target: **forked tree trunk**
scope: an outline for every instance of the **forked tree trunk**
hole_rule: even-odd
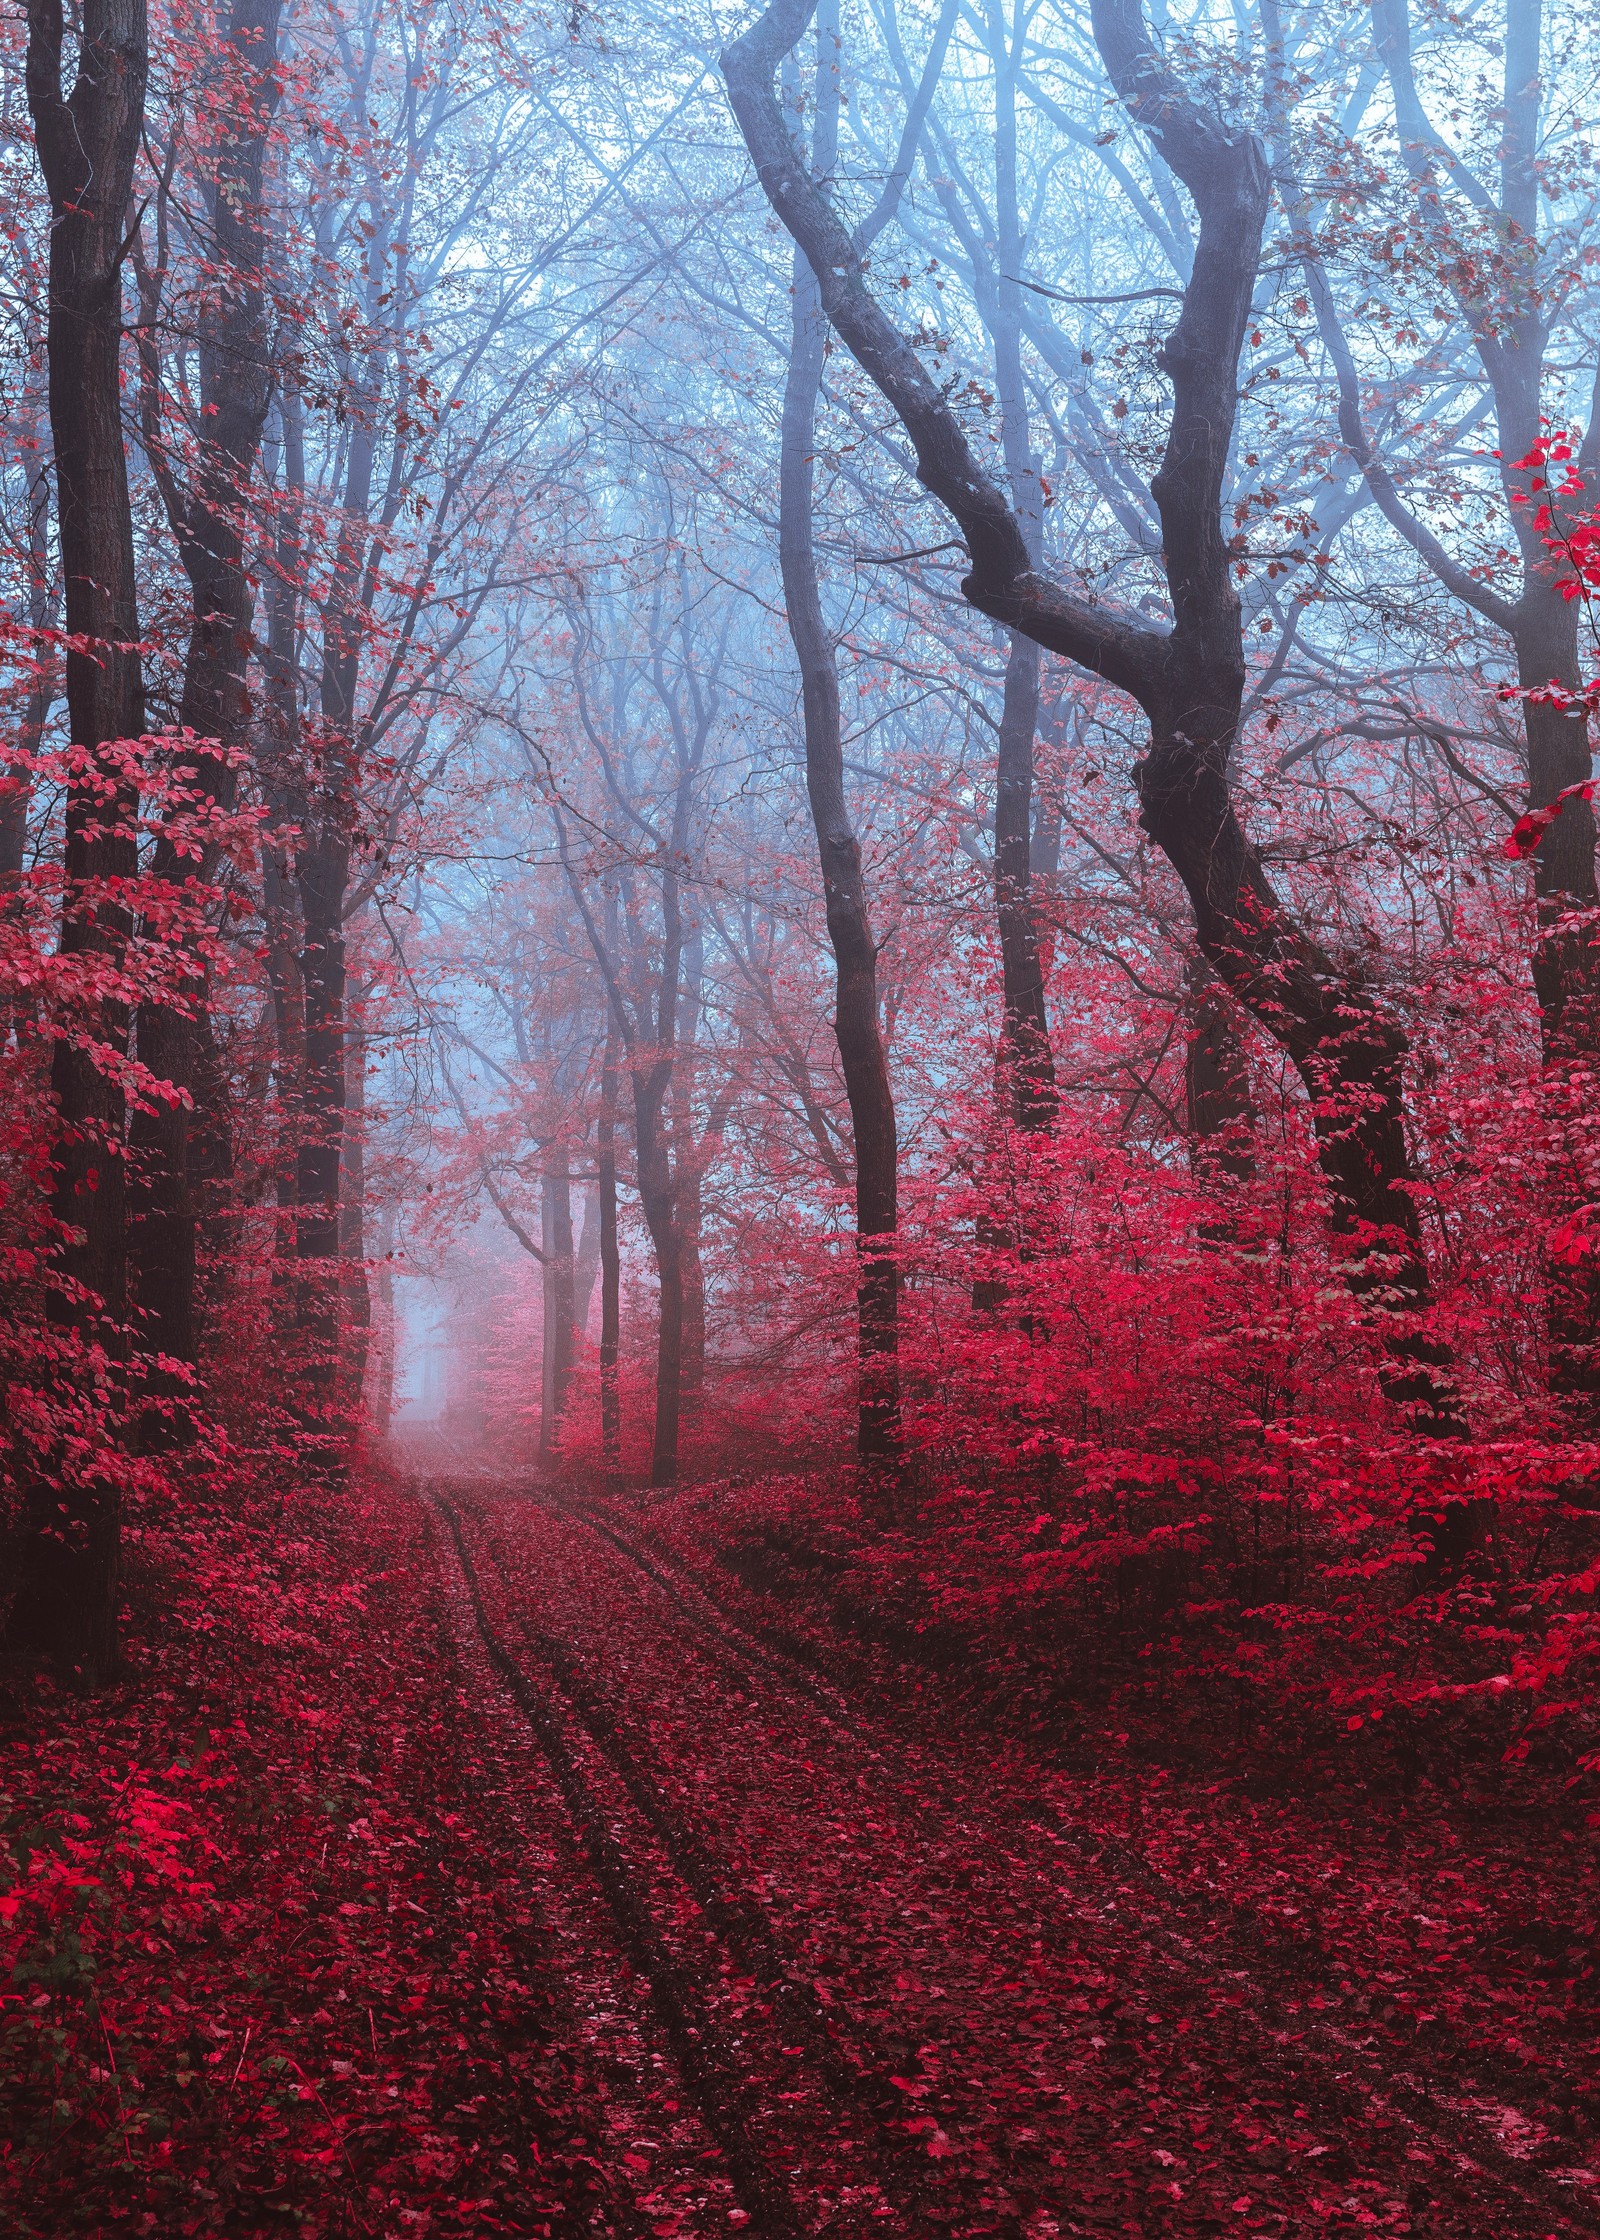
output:
[[[1159,362],[1173,385],[1174,407],[1165,458],[1153,482],[1174,616],[1170,632],[1079,597],[1037,571],[1013,506],[975,458],[959,422],[918,355],[869,293],[857,247],[797,154],[773,88],[774,72],[808,21],[813,0],[778,0],[722,58],[732,106],[768,198],[810,262],[829,319],[895,411],[914,444],[919,478],[956,518],[972,559],[962,590],[979,610],[1096,673],[1138,701],[1150,722],[1150,747],[1137,772],[1143,824],[1185,881],[1206,959],[1291,1056],[1307,1088],[1347,1282],[1381,1342],[1383,1387],[1420,1430],[1454,1436],[1462,1427],[1460,1401],[1443,1352],[1424,1324],[1431,1297],[1403,1121],[1404,1032],[1368,988],[1336,966],[1283,905],[1235,814],[1228,778],[1246,674],[1239,609],[1221,517],[1221,493],[1236,412],[1238,363],[1268,208],[1268,170],[1259,141],[1200,108],[1150,45],[1138,0],[1092,0],[1095,35],[1115,88],[1192,194],[1201,224],[1192,277]]]
[[[105,886],[136,871],[137,776],[127,749],[144,731],[134,546],[121,416],[121,268],[148,66],[145,0],[84,0],[75,86],[68,97],[62,87],[64,28],[60,0],[29,0],[25,82],[51,212],[47,349],[66,630],[66,688],[72,742],[86,762],[66,797],[62,954],[118,966],[132,930],[125,908]],[[126,1321],[126,1200],[123,1091],[74,1036],[56,1042],[51,1079],[57,1106],[51,1200],[65,1233],[49,1312],[64,1333],[102,1351],[103,1371],[87,1351],[72,1367],[62,1401],[119,1404]],[[121,1520],[115,1469],[98,1460],[93,1436],[78,1454],[70,1441],[35,1472],[9,1637],[13,1645],[47,1653],[82,1686],[95,1685],[116,1670]],[[79,1025],[118,1057],[129,1048],[128,1009],[102,998]]]

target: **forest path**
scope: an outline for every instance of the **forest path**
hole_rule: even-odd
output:
[[[1542,2167],[1421,2077],[1384,2075],[1331,2027],[1285,2011],[1249,1968],[1222,1965],[1098,1829],[1072,1825],[1011,1746],[980,1756],[969,1737],[929,1740],[758,1636],[718,1590],[641,1542],[642,1520],[623,1505],[567,1503],[420,1447],[411,1456],[417,1494],[434,1515],[448,1624],[500,1792],[484,1809],[505,1821],[552,1929],[574,2029],[604,2080],[618,2206],[641,2234],[1003,2235],[1377,2232],[1508,2240],[1600,2231],[1590,2174]]]

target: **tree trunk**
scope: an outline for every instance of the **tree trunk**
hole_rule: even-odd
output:
[[[1055,1123],[1057,1100],[1041,958],[1032,891],[1031,843],[1035,740],[1039,700],[1039,648],[1018,633],[1012,637],[1005,677],[998,747],[995,828],[995,897],[1003,980],[1003,1028],[1000,1057],[1006,1105],[1014,1125],[1028,1133],[1048,1132]]]
[[[1035,747],[1039,707],[1040,652],[1025,634],[1013,633],[1006,667],[998,742],[995,830],[995,896],[1003,982],[1002,1075],[1007,1106],[1014,1126],[1026,1133],[1048,1132],[1055,1124],[1057,1098],[1032,887],[1031,838]],[[989,0],[987,19],[996,90],[996,269],[991,276],[986,317],[993,336],[1002,443],[1012,503],[1031,563],[1038,566],[1043,543],[1043,492],[1032,444],[1021,351],[1021,275],[1024,251],[1018,205],[1016,92],[1023,19],[1020,9],[1009,27],[1000,0]]]
[[[678,1236],[682,1287],[681,1394],[682,1426],[692,1437],[699,1427],[704,1395],[706,1360],[706,1298],[701,1246],[704,1211],[702,1183],[704,1166],[696,1140],[695,1110],[704,973],[704,934],[696,922],[685,940],[680,1008],[670,1102],[675,1221]]]
[[[1252,1180],[1256,1170],[1253,1139],[1254,1115],[1247,1056],[1232,1007],[1218,980],[1204,963],[1196,959],[1186,974],[1185,1112],[1191,1166],[1196,1182],[1219,1199],[1218,1211],[1206,1213],[1197,1224],[1200,1243],[1218,1249],[1240,1241],[1235,1211],[1227,1195],[1230,1186]]]
[[[264,576],[263,597],[267,626],[263,720],[256,747],[259,766],[273,825],[304,830],[310,813],[304,774],[300,680],[300,585],[304,554],[301,510],[306,480],[303,420],[297,390],[289,380],[280,384],[277,401],[282,482],[275,525],[273,563]],[[295,1232],[298,1204],[297,1178],[305,1077],[305,990],[300,898],[286,844],[268,841],[262,855],[263,899],[275,1039],[276,1131],[274,1173],[278,1217],[274,1237],[272,1295],[274,1336],[286,1343],[292,1339],[297,1303]]]
[[[301,850],[297,868],[303,915],[301,976],[304,992],[303,1065],[299,1105],[295,1184],[296,1328],[299,1341],[300,1411],[306,1433],[331,1466],[337,1467],[345,1445],[339,1393],[340,1319],[340,1186],[345,1128],[346,961],[342,909],[348,879],[349,853],[336,803],[324,832]]]
[[[705,1278],[701,1247],[704,1211],[701,1169],[696,1158],[691,1135],[687,1158],[680,1167],[677,1197],[683,1292],[682,1390],[684,1418],[692,1434],[699,1422],[704,1399],[707,1347]]]
[[[366,1259],[365,1226],[366,1174],[365,1170],[367,1039],[358,1011],[356,1021],[351,1025],[346,1044],[346,1122],[343,1134],[340,1189],[339,1242],[342,1340],[341,1359],[345,1412],[352,1418],[359,1416],[365,1392],[372,1320],[372,1306]]]
[[[1476,345],[1495,403],[1501,483],[1522,565],[1519,596],[1508,600],[1456,559],[1406,503],[1363,426],[1356,372],[1318,256],[1307,239],[1306,268],[1320,329],[1339,376],[1339,430],[1380,511],[1450,591],[1509,637],[1524,695],[1554,684],[1576,696],[1580,683],[1578,608],[1560,590],[1561,567],[1537,525],[1542,496],[1558,533],[1563,526],[1563,497],[1542,469],[1523,465],[1549,427],[1542,410],[1551,327],[1547,243],[1540,237],[1543,0],[1509,0],[1505,10],[1499,204],[1493,215],[1498,270],[1494,290],[1485,290],[1449,221],[1434,167],[1438,147],[1414,75],[1408,0],[1373,0],[1375,55],[1388,76],[1406,166],[1421,227]],[[1592,774],[1587,717],[1581,699],[1564,707],[1524,698],[1529,810],[1547,809],[1569,795],[1539,841],[1534,866],[1536,930],[1531,961],[1551,1108],[1564,1139],[1562,1168],[1552,1179],[1550,1214],[1555,1227],[1573,1226],[1588,1243],[1600,1179],[1592,1138],[1594,1070],[1600,1055],[1600,936],[1593,808],[1573,790]],[[1600,1407],[1600,1251],[1589,1249],[1569,1265],[1560,1252],[1546,1253],[1545,1274],[1550,1387],[1592,1425]],[[1600,473],[1600,416],[1595,416],[1579,447],[1576,468],[1587,494]],[[1269,39],[1282,52],[1275,0],[1263,0]],[[1287,97],[1268,79],[1281,116]]]
[[[195,807],[233,808],[238,783],[228,752],[244,745],[247,725],[246,679],[255,597],[243,563],[242,513],[260,450],[269,397],[269,356],[262,268],[261,203],[264,154],[280,91],[276,53],[282,0],[235,0],[227,37],[242,91],[239,116],[221,136],[216,173],[205,197],[217,271],[201,315],[198,359],[202,419],[201,462],[196,490],[185,500],[161,477],[193,604],[179,719],[187,736],[178,760],[193,771],[186,788]],[[137,1019],[138,1056],[153,1073],[187,1096],[133,1117],[135,1205],[130,1234],[142,1344],[149,1350],[192,1365],[199,1355],[198,1207],[191,1140],[208,1136],[207,1166],[216,1180],[231,1170],[231,1117],[217,1097],[223,1078],[204,1064],[208,979],[199,962],[182,990],[184,1009],[145,1005]],[[145,1410],[140,1437],[148,1448],[193,1435],[181,1381],[156,1377],[154,1406]],[[206,889],[215,875],[163,836],[154,851],[153,876],[178,889]],[[147,366],[159,379],[155,337],[148,321],[140,345]]]
[[[575,1279],[569,1162],[565,1144],[553,1147],[541,1178],[542,1293],[540,1459],[548,1462],[555,1452],[557,1435],[570,1387],[574,1357]]]
[[[69,97],[62,90],[63,19],[59,0],[29,0],[25,81],[51,212],[47,349],[66,630],[66,688],[72,743],[84,756],[84,773],[68,785],[61,954],[118,967],[132,930],[126,910],[104,887],[136,873],[137,773],[131,746],[144,732],[135,559],[121,416],[121,263],[148,66],[145,0],[84,0],[76,82]],[[88,1353],[71,1373],[91,1402],[118,1402],[116,1367],[126,1356],[126,1199],[123,1091],[73,1036],[56,1042],[51,1075],[57,1110],[52,1163],[52,1212],[66,1230],[49,1311],[63,1333],[103,1352],[103,1367]],[[19,1589],[10,1620],[11,1643],[50,1654],[81,1686],[94,1686],[116,1670],[120,1519],[115,1465],[96,1460],[92,1438],[80,1458],[41,1467],[32,1483]],[[118,1057],[129,1049],[127,1007],[101,998],[79,1025]]]
[[[295,860],[303,939],[300,968],[304,997],[304,1039],[296,1171],[297,1328],[301,1352],[303,1430],[331,1468],[341,1469],[349,1440],[339,1392],[339,1187],[344,1133],[347,982],[345,918],[361,772],[357,709],[361,659],[369,620],[363,595],[377,435],[381,362],[369,361],[352,401],[340,532],[321,618],[320,711],[315,738],[304,743],[315,753],[315,783],[306,783],[306,806]]]
[[[1048,1135],[1056,1122],[1057,1098],[1032,885],[1032,807],[1035,741],[1039,700],[1039,648],[1019,633],[1011,638],[1005,676],[998,748],[995,826],[995,898],[1002,967],[1002,1031],[996,1058],[995,1126],[987,1160],[985,1203],[976,1227],[981,1259],[989,1263],[972,1285],[973,1310],[992,1314],[1003,1306],[1009,1286],[999,1268],[1007,1254],[1028,1255],[1031,1241],[1004,1212],[1005,1177],[997,1172],[1007,1123],[1024,1136]]]
[[[1591,1210],[1600,1194],[1600,1148],[1595,1139],[1596,1064],[1600,1064],[1600,891],[1596,891],[1595,818],[1589,803],[1572,793],[1541,837],[1533,864],[1537,931],[1532,960],[1550,1113],[1560,1132],[1563,1157],[1552,1186],[1550,1210],[1556,1225],[1572,1222],[1589,1249],[1571,1262],[1558,1251],[1545,1255],[1545,1291],[1550,1387],[1586,1429],[1600,1416],[1600,1244]],[[1544,570],[1527,565],[1513,634],[1520,683],[1526,691],[1556,681],[1575,691],[1579,683],[1578,608],[1560,593],[1546,554]],[[1585,712],[1525,701],[1530,810],[1546,807],[1591,777],[1592,759]],[[1584,444],[1600,466],[1599,424]]]
[[[1161,515],[1174,622],[1170,632],[1080,597],[1038,572],[1012,504],[974,457],[959,421],[922,361],[868,291],[858,249],[798,156],[773,89],[773,71],[803,31],[813,0],[777,0],[722,57],[731,103],[768,198],[808,259],[829,318],[911,435],[920,479],[957,520],[973,562],[962,591],[977,609],[1097,674],[1138,701],[1151,723],[1150,750],[1138,770],[1142,822],[1185,881],[1205,957],[1290,1054],[1306,1086],[1347,1280],[1381,1342],[1383,1388],[1421,1431],[1454,1435],[1463,1427],[1459,1402],[1443,1351],[1422,1324],[1431,1299],[1403,1123],[1404,1032],[1360,980],[1339,971],[1286,910],[1237,820],[1228,782],[1245,676],[1240,615],[1219,508],[1236,409],[1237,369],[1268,204],[1268,169],[1259,142],[1199,108],[1149,44],[1138,0],[1092,0],[1094,32],[1117,92],[1191,192],[1201,221],[1196,259],[1179,318],[1159,359],[1174,388],[1167,453],[1151,488]]]
[[[839,686],[835,648],[823,616],[817,576],[813,527],[814,429],[827,329],[816,278],[803,252],[797,251],[793,271],[792,341],[783,408],[780,472],[780,557],[787,618],[801,673],[808,795],[819,852],[827,926],[836,966],[835,1027],[854,1138],[857,1260],[858,1453],[868,1461],[897,1458],[901,1442],[898,1348],[897,1131],[893,1096],[879,1020],[876,956],[859,843],[851,825],[844,787]],[[816,161],[830,170],[835,150],[838,101],[836,60],[819,41]]]
[[[396,1338],[393,1259],[396,1239],[396,1212],[392,1201],[383,1206],[379,1227],[373,1281],[376,1362],[371,1381],[370,1417],[374,1434],[380,1440],[388,1439],[392,1423],[394,1394]]]
[[[585,1189],[582,1219],[576,1255],[574,1282],[573,1325],[575,1341],[582,1341],[588,1331],[596,1278],[599,1268],[600,1204],[597,1186],[592,1181]]]
[[[614,1034],[607,1033],[597,1125],[597,1147],[601,1321],[599,1353],[600,1413],[602,1458],[608,1490],[615,1490],[621,1480],[621,1419],[619,1384],[620,1316],[620,1263],[615,1142],[617,1099],[617,1048]]]
[[[636,1156],[640,1201],[658,1265],[659,1313],[655,1410],[651,1466],[651,1484],[669,1486],[676,1480],[681,1416],[684,1283],[676,1200],[663,1106],[671,1065],[670,1058],[643,1065],[636,1059],[633,1074]]]

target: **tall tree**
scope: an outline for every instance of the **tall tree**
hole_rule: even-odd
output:
[[[897,1239],[898,1159],[895,1109],[879,1015],[877,957],[859,840],[852,826],[845,787],[837,654],[821,603],[814,537],[815,424],[828,327],[814,273],[798,249],[793,268],[791,345],[783,401],[779,494],[779,551],[787,620],[801,674],[807,792],[820,858],[827,929],[835,961],[835,1029],[851,1116],[855,1163],[858,1365],[857,1448],[864,1460],[895,1456],[900,1444]],[[813,165],[830,176],[836,159],[839,106],[838,9],[831,0],[819,17]]]
[[[82,969],[84,1016],[57,1039],[51,1072],[56,1109],[52,1203],[64,1237],[50,1309],[58,1325],[87,1348],[75,1373],[107,1386],[126,1351],[125,1091],[119,1068],[129,1049],[129,1008],[119,979],[132,929],[121,886],[136,870],[139,746],[145,724],[133,527],[121,415],[122,274],[149,65],[145,0],[86,0],[77,29],[76,75],[70,95],[63,90],[65,26],[61,0],[28,0],[27,93],[51,215],[47,352],[67,647],[66,689],[74,767],[66,801],[62,954]],[[87,1686],[106,1678],[116,1666],[121,1513],[114,1467],[79,1444],[34,1480],[11,1640],[48,1653]]]
[[[1269,169],[1257,135],[1232,126],[1197,100],[1152,44],[1137,0],[1093,0],[1094,34],[1114,88],[1192,195],[1201,229],[1179,317],[1159,356],[1174,395],[1166,452],[1150,489],[1160,515],[1173,624],[1165,630],[1075,594],[1038,571],[1013,505],[976,458],[951,404],[870,292],[859,252],[824,188],[799,157],[774,90],[774,73],[810,18],[812,0],[775,0],[751,31],[724,51],[723,69],[735,115],[768,199],[810,261],[827,315],[913,440],[918,477],[955,517],[973,563],[962,590],[977,609],[1102,676],[1138,702],[1150,724],[1149,748],[1137,770],[1142,822],[1184,880],[1206,957],[1291,1056],[1307,1085],[1336,1229],[1345,1243],[1347,1279],[1382,1335],[1385,1388],[1422,1429],[1454,1432],[1461,1418],[1453,1380],[1424,1321],[1431,1293],[1403,1121],[1404,1030],[1371,990],[1324,951],[1283,903],[1238,818],[1229,779],[1246,678],[1239,602],[1219,513],[1237,405],[1238,367],[1269,203]]]
[[[1403,476],[1367,427],[1358,367],[1313,228],[1310,198],[1296,184],[1291,211],[1318,326],[1337,379],[1339,432],[1379,511],[1444,589],[1509,642],[1524,700],[1527,806],[1534,813],[1560,804],[1533,848],[1536,930],[1531,964],[1549,1084],[1564,1113],[1576,1171],[1557,1214],[1584,1213],[1600,1182],[1587,1141],[1594,1063],[1600,1055],[1600,908],[1594,811],[1578,791],[1592,770],[1587,711],[1580,689],[1580,606],[1540,521],[1551,519],[1557,541],[1584,498],[1562,493],[1563,475],[1547,470],[1541,445],[1553,406],[1552,346],[1568,324],[1572,277],[1553,262],[1571,246],[1550,242],[1541,223],[1545,0],[1505,0],[1499,109],[1499,169],[1479,175],[1440,134],[1419,86],[1410,0],[1375,0],[1370,16],[1376,60],[1389,87],[1408,195],[1406,214],[1430,288],[1452,299],[1492,407],[1506,558],[1514,556],[1518,582],[1510,595],[1449,549],[1438,517],[1428,518],[1403,494]],[[1600,1280],[1592,1253],[1570,1262],[1556,1256],[1547,1267],[1552,1384],[1591,1413],[1600,1406]],[[1282,169],[1290,180],[1283,25],[1276,0],[1262,0]],[[1586,492],[1600,479],[1600,371],[1590,367],[1589,421],[1572,464]]]
[[[159,263],[141,263],[140,363],[145,441],[190,589],[192,611],[180,706],[185,808],[234,807],[238,759],[248,735],[247,677],[255,596],[245,563],[245,528],[270,395],[270,355],[264,280],[263,175],[269,134],[279,98],[278,37],[282,0],[234,0],[209,110],[218,128],[199,183],[205,217],[193,254],[204,261],[197,311],[199,425],[188,433],[192,480],[163,432],[158,324],[165,288],[170,219],[161,211]],[[199,1358],[196,1185],[205,1170],[227,1171],[231,1128],[212,1036],[206,974],[198,965],[172,1004],[145,1004],[137,1019],[140,1061],[172,1088],[168,1099],[136,1113],[131,1131],[135,1193],[131,1234],[141,1339],[148,1350],[191,1365]],[[165,833],[154,851],[153,875],[169,887],[203,886],[215,867],[192,859]],[[144,1418],[147,1443],[185,1435],[191,1419],[180,1398],[158,1379],[160,1401]]]

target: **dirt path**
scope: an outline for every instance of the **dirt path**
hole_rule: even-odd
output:
[[[964,1740],[937,1748],[781,1652],[639,1538],[637,1522],[560,1505],[431,1457],[416,1484],[434,1516],[457,1656],[527,1861],[562,1957],[567,2008],[607,2082],[613,2168],[644,2232],[919,2236],[1378,2232],[1503,2240],[1600,2232],[1600,2187],[1509,2121],[1498,2128],[1422,2078],[1380,2074],[1351,2039],[1278,2003],[1271,1985],[1192,1936],[1179,1908],[1041,1798],[1014,1752],[985,1763]]]

